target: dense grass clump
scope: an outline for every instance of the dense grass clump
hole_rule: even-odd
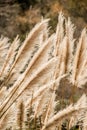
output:
[[[56,32],[49,37],[49,32],[48,23],[49,19],[43,20],[35,26],[27,36],[23,43],[21,43],[18,35],[11,44],[9,39],[1,37],[0,42],[0,130],[77,130],[75,129],[82,130],[87,130],[87,95],[86,97],[87,89],[87,47],[87,36],[86,29],[83,30],[79,39],[74,39],[73,35],[75,30],[74,26],[71,22],[70,18],[66,19],[61,12],[58,18],[58,24],[56,28]]]

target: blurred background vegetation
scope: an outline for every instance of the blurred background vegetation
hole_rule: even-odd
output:
[[[0,0],[0,35],[3,35],[8,37],[12,39],[13,39],[18,33],[22,39],[24,39],[26,34],[30,31],[35,24],[40,21],[42,17],[45,18],[50,18],[50,22],[49,23],[51,27],[51,29],[50,33],[52,33],[55,31],[57,23],[58,17],[58,12],[62,10],[63,11],[65,16],[70,16],[72,21],[75,25],[77,27],[77,31],[75,31],[75,36],[79,36],[80,33],[83,28],[87,26],[87,0],[4,0],[6,1]]]

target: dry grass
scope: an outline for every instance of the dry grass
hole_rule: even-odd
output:
[[[70,18],[66,19],[60,11],[58,19],[58,24],[56,29],[56,33],[55,33],[48,37],[49,30],[48,25],[48,20],[43,20],[35,26],[27,36],[24,42],[20,44],[20,40],[18,36],[15,39],[11,45],[6,38],[0,38],[0,51],[1,55],[0,60],[0,130],[57,130],[63,130],[65,126],[67,130],[73,129],[76,126],[78,126],[79,130],[87,130],[87,120],[86,122],[87,114],[87,98],[86,94],[87,88],[86,89],[87,79],[87,38],[86,29],[83,30],[80,37],[78,42],[73,36],[75,29],[74,25],[71,23]],[[57,107],[61,107],[58,110]]]

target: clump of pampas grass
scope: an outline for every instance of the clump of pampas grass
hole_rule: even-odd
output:
[[[23,43],[20,42],[19,36],[16,37],[12,43],[10,43],[8,38],[1,37],[0,40],[0,130],[8,130],[6,129],[13,130],[61,130],[65,127],[68,130],[72,129],[73,127],[77,126],[81,129],[86,130],[87,128],[87,97],[86,95],[87,89],[87,36],[86,29],[83,30],[79,39],[74,39],[74,34],[75,28],[70,19],[70,18],[66,19],[60,11],[58,18],[58,24],[56,28],[56,32],[49,37],[49,30],[48,25],[49,19],[42,20],[41,22],[36,25],[26,37]]]

